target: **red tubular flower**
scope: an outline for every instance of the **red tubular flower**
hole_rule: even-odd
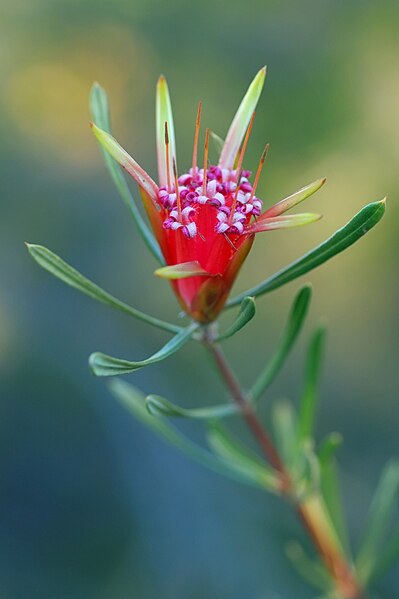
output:
[[[126,153],[111,135],[93,125],[95,135],[107,151],[137,181],[145,209],[167,265],[157,270],[157,275],[171,280],[174,291],[183,309],[196,320],[205,323],[215,320],[223,307],[240,268],[251,248],[256,233],[310,223],[320,218],[317,214],[310,213],[291,215],[282,214],[319,189],[325,180],[321,178],[262,212],[262,202],[255,194],[268,147],[263,152],[253,183],[250,182],[251,172],[243,169],[243,160],[254,118],[254,111],[264,84],[266,69],[262,68],[258,73],[247,90],[230,127],[217,165],[208,165],[209,128],[206,132],[203,164],[197,165],[197,149],[201,115],[201,102],[198,108],[195,132],[192,167],[179,177],[177,170],[175,141],[172,111],[166,79],[161,75],[157,85],[156,108],[157,154],[159,185]]]

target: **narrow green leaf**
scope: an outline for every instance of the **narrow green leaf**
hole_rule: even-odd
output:
[[[224,461],[250,476],[262,486],[271,492],[275,493],[279,491],[280,485],[279,479],[273,469],[261,462],[257,456],[244,447],[235,439],[218,423],[209,423],[207,438],[208,442],[214,453]]]
[[[323,440],[317,452],[318,456],[321,466],[328,462],[335,457],[335,453],[342,444],[343,438],[341,434],[337,432],[332,432]]]
[[[150,229],[141,215],[139,210],[131,193],[120,166],[100,144],[101,151],[107,168],[116,187],[121,197],[131,214],[135,222],[140,234],[148,248],[160,264],[166,264],[157,242]],[[96,82],[92,87],[90,94],[90,106],[94,124],[108,133],[111,133],[111,128],[108,99],[105,90]]]
[[[26,245],[30,254],[33,258],[40,266],[53,275],[67,284],[92,298],[121,311],[126,314],[159,328],[174,333],[182,331],[181,327],[163,321],[157,318],[148,315],[130,306],[119,300],[85,277],[55,254],[43,246],[27,243]]]
[[[218,135],[214,132],[215,131],[210,130],[210,136],[213,142],[219,159],[219,157],[222,151],[225,141]]]
[[[92,371],[96,376],[113,376],[130,373],[149,365],[156,363],[165,359],[176,352],[189,341],[193,333],[199,325],[194,323],[183,329],[154,354],[145,360],[139,361],[129,361],[117,358],[98,352],[91,354],[89,360],[89,364]]]
[[[313,335],[310,342],[307,356],[307,360],[305,372],[305,386],[300,403],[298,425],[298,432],[299,440],[313,436],[318,385],[325,342],[326,331],[325,327],[319,327]]]
[[[362,208],[346,225],[337,231],[329,238],[321,244],[288,266],[284,268],[261,283],[254,287],[240,294],[233,298],[227,303],[227,307],[239,305],[244,297],[250,295],[256,297],[274,290],[305,274],[320,265],[349,247],[369,231],[380,221],[384,214],[385,210],[385,198],[383,200],[371,203]]]
[[[239,313],[234,321],[230,326],[224,333],[217,337],[216,342],[219,342],[226,339],[231,337],[243,328],[255,315],[256,311],[255,299],[251,297],[247,297],[243,299],[241,304]]]
[[[286,555],[298,573],[309,583],[320,590],[327,592],[332,588],[333,584],[330,576],[323,564],[308,557],[299,543],[293,541],[286,545]]]
[[[373,568],[369,575],[369,585],[373,584],[379,580],[396,564],[399,559],[399,528],[396,528],[391,538],[386,541],[377,558]]]
[[[294,441],[292,452],[293,452],[292,461],[293,466],[291,469],[297,481],[298,495],[303,497],[310,494],[315,494],[319,492],[320,486],[320,464],[314,450],[314,443],[312,439],[304,439],[298,444]],[[295,426],[294,436],[298,428]]]
[[[193,261],[167,266],[158,269],[153,273],[158,277],[171,280],[187,278],[195,276],[206,276],[210,277],[213,276],[209,272],[202,268],[198,261]]]
[[[384,469],[374,495],[368,516],[368,520],[363,538],[356,561],[358,571],[363,581],[367,582],[371,576],[378,560],[381,552],[385,544],[385,536],[388,531],[395,506],[398,500],[399,486],[399,462],[395,460],[391,460]]]
[[[320,469],[320,480],[321,492],[333,525],[338,537],[345,552],[348,558],[350,553],[348,533],[343,508],[340,485],[339,475],[337,465],[333,453],[327,456],[327,450],[323,457],[323,462],[319,457]],[[333,450],[334,444],[332,443],[329,448],[329,452]],[[336,450],[337,445],[334,446]]]
[[[279,400],[273,403],[272,414],[273,430],[276,443],[277,446],[285,464],[291,466],[297,458],[296,429],[296,418],[293,406],[288,400]]]
[[[213,420],[235,414],[238,410],[235,404],[225,404],[205,407],[193,408],[192,409],[180,407],[166,399],[157,395],[148,395],[146,398],[146,405],[149,412],[153,415],[160,415],[169,417],[188,418],[206,420]]]
[[[109,385],[109,389],[114,397],[126,408],[144,425],[164,440],[190,458],[218,474],[223,475],[238,482],[258,487],[260,486],[259,480],[254,478],[250,473],[248,475],[244,470],[235,467],[225,461],[221,460],[212,454],[188,439],[172,426],[165,420],[161,418],[155,418],[149,413],[145,405],[145,397],[143,393],[132,386],[120,380],[113,380]],[[262,488],[265,488],[262,482]]]
[[[304,286],[298,293],[295,298],[289,315],[288,322],[279,346],[276,352],[251,389],[249,395],[252,401],[257,402],[276,377],[282,367],[300,332],[304,323],[310,302],[312,290],[310,286]]]

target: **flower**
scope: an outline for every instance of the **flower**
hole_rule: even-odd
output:
[[[117,142],[111,135],[92,124],[93,132],[106,150],[137,182],[146,212],[167,265],[157,270],[156,275],[170,280],[176,295],[185,312],[198,322],[207,323],[215,319],[223,307],[242,264],[250,251],[256,234],[260,232],[306,224],[319,219],[320,215],[311,213],[282,215],[288,210],[308,197],[322,186],[325,180],[321,178],[262,212],[263,201],[255,194],[269,145],[265,147],[252,183],[250,171],[243,168],[243,161],[255,114],[255,109],[265,81],[266,68],[262,68],[252,81],[237,111],[222,147],[218,165],[208,165],[210,129],[206,129],[204,153],[200,166],[197,162],[197,153],[202,103],[198,107],[195,131],[192,164],[187,172],[178,176],[173,118],[167,82],[163,76],[158,79],[156,97],[156,122],[158,185]]]

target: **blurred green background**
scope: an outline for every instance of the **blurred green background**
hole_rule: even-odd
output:
[[[86,360],[94,349],[137,360],[159,347],[167,337],[85,298],[41,271],[26,254],[24,240],[46,245],[107,289],[136,306],[164,318],[175,319],[178,309],[167,284],[152,277],[154,266],[109,179],[88,126],[87,98],[92,82],[97,79],[109,92],[115,134],[136,159],[155,176],[154,88],[161,71],[168,77],[174,109],[180,169],[189,165],[197,102],[203,99],[203,122],[223,137],[247,85],[264,62],[270,68],[245,163],[254,169],[266,140],[272,145],[258,194],[270,203],[323,175],[329,184],[307,202],[307,209],[324,213],[322,222],[302,229],[259,235],[236,290],[255,283],[317,244],[350,218],[364,204],[388,195],[388,210],[384,221],[356,246],[305,278],[314,284],[314,299],[305,334],[265,401],[265,420],[272,397],[299,396],[307,336],[320,317],[327,317],[330,328],[318,431],[341,430],[346,441],[340,455],[345,505],[354,545],[360,540],[369,500],[384,462],[398,451],[398,307],[399,81],[399,5],[397,0],[319,1],[224,0],[189,3],[182,0],[0,0],[1,251],[0,320],[0,470],[0,598],[5,599],[178,599],[307,599],[315,595],[291,569],[284,556],[284,544],[304,536],[290,511],[274,499],[206,472],[147,433],[110,396],[103,381],[92,378]],[[193,346],[162,364],[136,373],[130,381],[188,407],[222,400],[224,392],[199,348]],[[249,383],[273,351],[299,280],[259,301],[257,319],[225,348],[244,384]],[[398,568],[380,584],[380,597],[391,599],[399,596]],[[189,435],[199,436],[198,426],[183,426]]]

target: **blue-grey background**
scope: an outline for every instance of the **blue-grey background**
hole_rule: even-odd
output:
[[[106,173],[88,126],[87,96],[95,79],[109,91],[115,135],[155,177],[154,87],[161,71],[168,77],[174,107],[180,168],[189,166],[197,101],[204,100],[203,122],[223,136],[249,80],[265,62],[269,70],[246,160],[254,169],[266,140],[272,144],[259,192],[269,204],[321,175],[328,178],[327,186],[307,202],[307,209],[323,212],[324,220],[307,228],[259,236],[236,289],[255,283],[324,239],[368,202],[389,195],[385,220],[353,249],[305,277],[314,285],[314,299],[305,334],[265,401],[265,421],[272,398],[299,396],[307,336],[322,316],[329,322],[329,339],[318,426],[320,434],[339,429],[346,440],[340,456],[346,510],[354,545],[359,542],[369,501],[384,462],[398,451],[398,249],[399,138],[398,3],[394,1],[227,1],[190,3],[179,0],[2,0],[0,7],[0,178],[1,200],[0,237],[0,448],[0,596],[5,599],[217,599],[306,599],[316,595],[292,571],[283,554],[286,542],[304,537],[291,512],[277,500],[208,473],[150,435],[111,398],[103,381],[91,377],[86,357],[95,350],[139,360],[159,347],[168,337],[90,300],[48,276],[29,259],[23,241],[45,244],[114,294],[153,314],[175,320],[178,308],[165,282],[153,278],[154,260],[148,255]],[[157,392],[188,407],[222,400],[224,392],[199,348],[192,347],[163,363],[138,372],[130,379],[147,392]],[[244,384],[249,384],[273,350],[300,281],[259,300],[257,319],[225,348]],[[399,596],[399,569],[380,584],[380,596],[389,599]],[[198,426],[183,426],[189,435],[200,437]]]

